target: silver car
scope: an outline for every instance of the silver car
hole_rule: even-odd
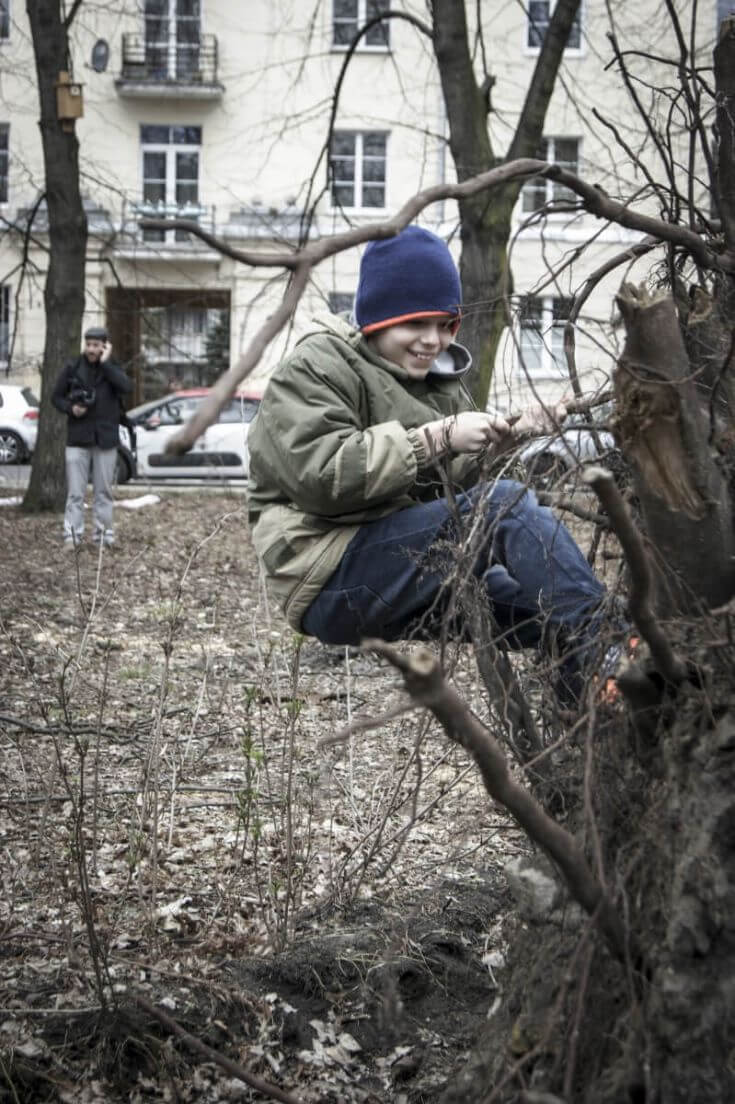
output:
[[[29,387],[9,384],[0,384],[0,464],[20,463],[28,458],[35,449],[38,429],[39,401]]]
[[[624,467],[622,456],[611,433],[605,429],[576,428],[574,424],[575,416],[571,416],[557,435],[536,437],[521,449],[519,459],[531,484],[542,489],[549,489],[567,480],[584,465],[595,462],[610,468],[617,477]],[[586,420],[579,417],[578,421],[584,424]]]

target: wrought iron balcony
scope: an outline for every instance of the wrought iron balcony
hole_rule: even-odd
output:
[[[121,72],[115,83],[120,95],[139,98],[219,99],[225,90],[218,80],[218,44],[216,35],[200,35],[196,41],[186,42],[174,39],[160,42],[149,42],[143,34],[127,33],[122,35],[122,61]]]
[[[185,254],[188,260],[210,261],[219,259],[220,254],[196,236],[182,230],[162,230],[146,228],[140,224],[147,219],[183,219],[195,222],[210,233],[215,233],[215,207],[193,203],[159,203],[140,200],[125,202],[121,222],[121,234],[115,245],[114,252],[120,256],[134,255],[138,260],[147,255],[152,259],[180,258]]]

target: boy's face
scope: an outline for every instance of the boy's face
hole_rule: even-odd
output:
[[[452,340],[456,320],[450,316],[411,320],[396,324],[369,335],[367,339],[380,356],[404,369],[411,378],[422,379],[426,376],[437,356],[448,347]]]

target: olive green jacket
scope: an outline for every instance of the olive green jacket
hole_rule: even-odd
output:
[[[352,325],[339,316],[327,315],[314,319],[314,326],[272,375],[249,433],[249,515],[254,545],[265,570],[268,588],[293,627],[299,630],[302,616],[336,568],[360,525],[444,494],[437,467],[419,427],[427,422],[475,408],[463,379],[472,363],[468,351],[454,342],[442,359],[442,373],[433,370],[424,380],[413,380],[402,368],[380,357]],[[465,487],[477,481],[478,457],[449,454],[442,461],[454,486]]]

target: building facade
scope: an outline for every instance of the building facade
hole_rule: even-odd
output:
[[[282,296],[286,278],[277,270],[247,266],[183,231],[146,229],[144,219],[171,215],[194,220],[232,250],[294,247],[303,233],[316,237],[391,216],[415,191],[453,178],[442,94],[430,41],[407,19],[373,26],[363,38],[339,82],[349,45],[359,26],[390,6],[425,22],[427,6],[419,0],[323,0],[305,5],[294,0],[127,0],[115,5],[82,4],[72,28],[71,79],[82,86],[83,114],[76,122],[84,199],[89,223],[85,324],[104,322],[135,383],[135,402],[160,395],[172,382],[207,383],[240,354]],[[636,241],[636,235],[570,209],[562,189],[547,180],[528,181],[517,204],[510,250],[512,323],[498,355],[492,399],[502,405],[523,400],[529,392],[556,393],[565,386],[563,331],[573,297],[603,261]],[[47,255],[38,101],[29,29],[23,0],[0,0],[0,376],[38,388],[44,336],[43,288]],[[656,213],[657,151],[612,59],[608,4],[583,0],[553,95],[539,157],[567,166],[613,195]],[[466,6],[470,21],[480,13],[482,27],[470,27],[479,72],[484,60],[494,77],[489,122],[494,148],[503,156],[512,135],[555,0],[485,1]],[[638,93],[646,111],[666,111],[653,89],[673,79],[665,55],[678,56],[666,6],[652,0],[631,4],[611,3],[620,52],[657,43]],[[350,308],[359,262],[359,249],[325,261],[317,270],[290,329],[273,342],[255,375],[265,376],[316,311]],[[577,323],[577,365],[588,386],[603,384],[615,353],[614,293],[622,278],[619,270],[594,289]],[[708,64],[723,3],[709,0],[696,5],[698,59]],[[456,242],[457,206],[447,201],[425,209],[421,223]],[[672,106],[672,120],[658,120],[683,144],[688,140]],[[693,2],[686,0],[676,5],[687,28]],[[676,170],[686,174],[689,164],[684,154]]]

